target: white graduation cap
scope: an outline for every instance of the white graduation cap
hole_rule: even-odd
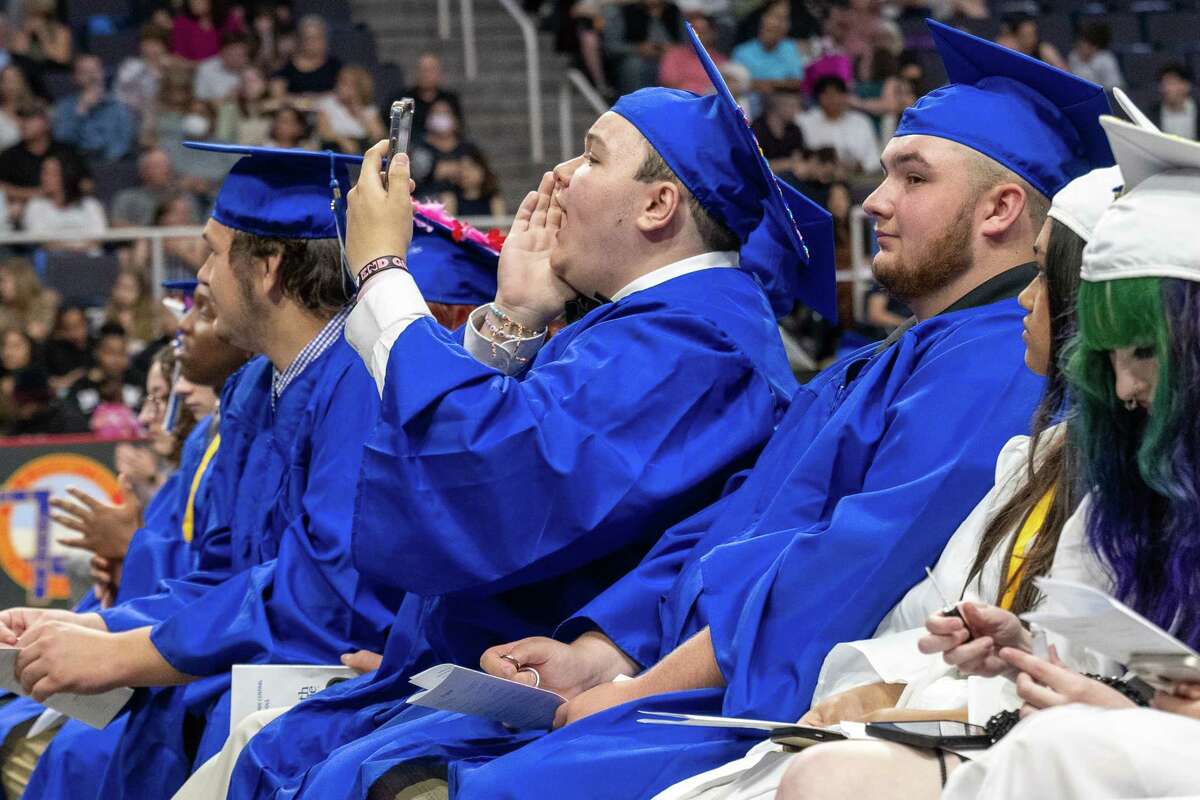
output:
[[[1124,178],[1124,194],[1112,203],[1097,223],[1092,237],[1084,251],[1081,278],[1093,282],[1139,277],[1168,277],[1200,281],[1200,239],[1195,228],[1200,217],[1200,143],[1154,130],[1148,130],[1106,115],[1100,119]]]
[[[1124,181],[1119,165],[1097,169],[1075,179],[1054,195],[1048,216],[1057,220],[1065,225],[1086,242],[1090,241],[1098,221],[1122,190]],[[1158,128],[1120,88],[1113,88],[1113,94],[1116,102],[1129,118],[1140,128],[1157,132]]]

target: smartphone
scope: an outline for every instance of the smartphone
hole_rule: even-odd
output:
[[[407,151],[411,133],[415,104],[413,98],[403,98],[393,102],[390,111],[390,117],[387,161],[384,165],[382,178],[385,188],[387,184],[387,170],[392,158],[398,153]]]
[[[1126,668],[1155,688],[1170,692],[1176,683],[1200,683],[1200,657],[1188,654],[1134,654]]]
[[[785,750],[796,751],[818,744],[846,739],[845,735],[817,728],[802,726],[790,726],[775,729],[770,736],[771,741],[784,746]]]
[[[983,749],[991,746],[991,740],[983,727],[962,722],[947,720],[933,720],[929,721],[908,721],[868,723],[865,730],[871,736],[920,748],[933,749]]]

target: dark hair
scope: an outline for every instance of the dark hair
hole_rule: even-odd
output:
[[[870,80],[880,82],[899,73],[899,60],[893,51],[886,47],[877,47],[872,50],[871,61]]]
[[[478,165],[484,174],[483,181],[481,188],[481,196],[485,198],[491,198],[499,194],[499,180],[482,151],[475,150],[464,153],[463,158],[473,161]]]
[[[1009,541],[995,604],[1000,604],[1015,580],[1019,585],[1011,609],[1015,613],[1022,613],[1036,606],[1040,598],[1033,579],[1048,572],[1053,561],[1061,530],[1079,503],[1078,475],[1074,450],[1067,446],[1067,436],[1059,435],[1049,442],[1042,442],[1045,432],[1061,418],[1068,406],[1068,386],[1066,373],[1060,367],[1060,360],[1075,330],[1074,304],[1085,241],[1067,226],[1051,217],[1051,231],[1045,259],[1046,267],[1043,278],[1049,301],[1050,341],[1047,382],[1040,402],[1034,413],[1024,480],[1004,505],[989,519],[968,577],[968,583],[981,573],[997,547]],[[1013,533],[1022,525],[1045,495],[1052,490],[1053,496],[1043,522],[1030,548],[1026,551],[1018,573],[1009,580],[1006,567],[1011,561],[1017,538]]]
[[[242,231],[235,231],[230,250],[231,263],[238,264],[255,259],[266,259],[273,256],[280,256],[279,268],[283,294],[320,318],[329,319],[351,299],[344,281],[340,247],[336,238],[310,239],[288,239],[264,237]]]
[[[710,215],[681,181],[653,147],[647,145],[647,154],[634,176],[635,180],[646,183],[661,181],[671,181],[679,186],[686,201],[693,221],[703,244],[707,250],[720,252],[740,249],[741,244],[738,238],[724,223]]]
[[[818,79],[814,84],[812,91],[812,98],[819,99],[830,87],[835,88],[843,93],[848,93],[848,87],[845,81],[841,77],[834,75],[827,75]]]
[[[147,22],[140,27],[139,32],[139,43],[148,40],[157,40],[165,45],[169,45],[170,34],[169,30],[164,29],[162,26],[152,22]]]
[[[219,38],[219,46],[223,49],[228,46],[239,44],[246,45],[248,49],[253,50],[254,46],[254,39],[246,33],[240,30],[227,30],[221,34]]]
[[[84,176],[82,169],[75,159],[49,156],[43,162],[53,160],[59,165],[65,201],[67,205],[74,205],[83,199],[82,187]]]
[[[122,339],[127,339],[127,333],[124,327],[120,323],[110,321],[105,323],[99,328],[96,339],[97,342],[105,338],[112,337],[118,337]]]
[[[1099,50],[1107,49],[1111,43],[1112,37],[1111,29],[1106,23],[1093,21],[1083,24],[1080,29],[1078,35],[1078,39],[1090,44]]]
[[[1165,64],[1157,71],[1157,79],[1159,80],[1166,75],[1171,74],[1189,83],[1194,82],[1194,76],[1190,69],[1182,62],[1174,61]]]
[[[312,134],[312,127],[310,122],[306,115],[293,105],[281,105],[272,115],[270,127],[270,135],[274,137],[275,126],[279,115],[286,113],[291,113],[298,119],[302,127],[302,131],[300,137],[301,140],[308,139]]]

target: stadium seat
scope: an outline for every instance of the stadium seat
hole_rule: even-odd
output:
[[[1065,54],[1069,52],[1073,45],[1075,31],[1070,15],[1063,13],[1044,15],[1037,20],[1040,34],[1042,39],[1058,48],[1061,53]]]
[[[331,27],[330,34],[330,52],[345,64],[354,64],[369,67],[377,62],[376,44],[373,33],[364,26],[357,25],[350,27]]]
[[[88,50],[101,59],[107,71],[112,74],[124,58],[137,55],[139,51],[140,37],[138,30],[123,30],[110,35],[98,36],[91,36]]]
[[[47,70],[41,76],[51,101],[56,101],[77,91],[71,72]]]
[[[136,187],[138,183],[138,164],[136,158],[130,157],[125,159],[108,164],[99,169],[94,170],[93,180],[95,185],[94,194],[107,210],[111,210],[113,198],[122,188]]]
[[[1141,19],[1138,14],[1128,13],[1113,13],[1109,14],[1083,14],[1079,16],[1077,22],[1080,27],[1087,22],[1092,21],[1108,25],[1112,33],[1112,45],[1113,49],[1123,48],[1143,41]]]
[[[352,13],[349,0],[296,0],[292,3],[294,19],[309,14],[314,14],[324,17],[333,25],[344,24],[352,18]]]
[[[1173,61],[1183,61],[1182,57],[1172,52],[1155,51],[1147,49],[1143,49],[1121,52],[1120,57],[1123,71],[1127,84],[1131,86],[1153,86],[1157,80],[1157,74],[1159,69],[1166,64]]]
[[[106,254],[92,256],[76,252],[46,251],[44,284],[58,292],[62,297],[63,303],[69,305],[102,306],[106,303],[119,270],[118,258],[114,255]]]
[[[398,65],[391,62],[372,65],[370,69],[373,78],[376,104],[381,106],[399,97],[406,87],[403,69]]]
[[[1188,12],[1173,12],[1149,15],[1146,19],[1148,40],[1157,46],[1165,48],[1180,47],[1190,49],[1200,45],[1200,12],[1190,11]]]

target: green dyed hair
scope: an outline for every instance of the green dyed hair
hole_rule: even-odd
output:
[[[1095,282],[1082,281],[1077,296],[1077,334],[1067,353],[1067,374],[1072,386],[1079,413],[1079,434],[1086,463],[1096,463],[1087,451],[1112,445],[1111,433],[1114,419],[1129,417],[1116,393],[1115,377],[1109,351],[1127,347],[1153,347],[1159,365],[1158,380],[1153,400],[1154,414],[1135,430],[1129,430],[1137,439],[1124,442],[1135,447],[1136,464],[1142,480],[1162,494],[1168,493],[1161,470],[1164,453],[1170,445],[1169,435],[1176,398],[1172,378],[1170,329],[1163,301],[1162,279],[1151,277]]]

